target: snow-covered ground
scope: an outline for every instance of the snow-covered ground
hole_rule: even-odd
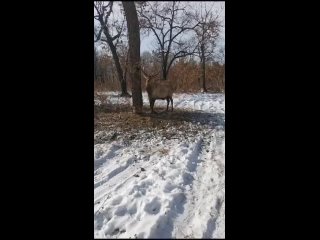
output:
[[[225,109],[224,98],[225,94],[207,94],[199,93],[195,94],[181,93],[175,93],[173,96],[174,104],[174,108],[186,109],[195,110],[199,110],[211,113],[224,113]],[[115,92],[98,92],[96,96],[106,96],[109,103],[116,104],[131,104],[131,98],[125,98],[119,97],[119,93]],[[154,107],[167,107],[167,102],[163,100],[157,100]],[[143,91],[143,104],[149,107],[149,102],[147,93]],[[95,98],[95,104],[100,106],[101,101]]]
[[[109,136],[108,140],[97,143],[94,148],[94,238],[225,238],[225,138],[224,125],[225,99],[224,94],[174,94],[174,111],[188,111],[192,117],[186,121],[181,121],[178,126],[168,124],[166,128],[155,131],[144,129],[136,129],[135,136],[129,142],[113,134],[111,127],[104,130],[95,131],[95,139],[103,139],[102,136]],[[129,104],[131,99],[118,98],[117,93],[106,92],[97,94],[105,97],[111,104]],[[157,100],[154,106],[166,108],[166,101]],[[144,105],[149,105],[147,95],[143,93]],[[94,104],[99,105],[101,101],[96,99]],[[171,112],[160,114],[170,116]]]

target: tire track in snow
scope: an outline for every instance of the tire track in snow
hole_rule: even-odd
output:
[[[168,209],[164,215],[160,216],[156,223],[152,227],[148,238],[170,238],[174,237],[174,229],[177,217],[185,212],[185,207],[187,200],[187,190],[190,186],[194,180],[194,173],[196,172],[198,164],[199,154],[201,150],[203,141],[201,137],[196,142],[194,147],[192,151],[187,153],[188,154],[179,161],[183,161],[188,160],[184,167],[181,171],[183,181],[182,182],[182,186],[178,187],[172,187],[172,189],[169,189],[169,192],[175,189],[179,189],[180,191],[173,195],[173,197],[169,203]],[[176,179],[179,178],[179,175],[176,175]]]
[[[96,171],[110,159],[116,156],[116,152],[120,149],[123,147],[122,146],[114,144],[111,144],[110,148],[108,149],[106,154],[104,154],[101,156],[99,156],[102,153],[97,154],[99,157],[94,161],[94,170]]]
[[[203,137],[203,145],[202,150],[199,156],[199,161],[203,163],[201,165],[197,172],[197,177],[194,182],[191,190],[187,196],[186,211],[176,220],[175,229],[173,235],[177,238],[207,238],[220,237],[224,238],[224,158],[224,132],[213,130],[211,133],[207,134]],[[206,221],[206,225],[202,224]]]
[[[136,157],[140,149],[139,148],[132,152],[133,157],[129,157],[127,160],[122,162],[126,162],[125,165],[119,165],[121,166],[111,168],[107,165],[105,169],[101,169],[101,173],[96,172],[94,187],[95,205],[94,209],[95,214],[99,211],[104,204],[110,197],[112,195],[116,195],[118,190],[121,190],[122,186],[128,185],[132,182],[136,180],[136,178],[134,175],[141,173],[141,169],[147,170],[155,164],[158,159],[155,158],[150,160],[150,156],[155,152],[159,151],[158,147],[152,150],[141,158]],[[116,163],[118,158],[122,159],[121,155],[111,160]],[[122,151],[126,151],[125,147]]]

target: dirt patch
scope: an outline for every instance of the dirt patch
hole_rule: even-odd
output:
[[[156,108],[157,114],[151,114],[149,106],[143,106],[143,114],[134,114],[130,105],[128,104],[111,104],[105,101],[104,101],[99,105],[95,105],[95,122],[95,133],[101,132],[105,132],[105,134],[95,135],[95,143],[99,143],[121,139],[123,139],[129,143],[134,140],[143,138],[146,139],[152,139],[155,135],[167,139],[195,136],[198,132],[203,130],[203,125],[207,125],[207,129],[211,129],[219,125],[224,126],[224,118],[223,114],[215,113],[210,113],[199,111],[176,109],[172,112],[160,107]]]

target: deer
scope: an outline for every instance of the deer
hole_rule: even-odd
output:
[[[164,81],[160,80],[155,80],[155,76],[157,76],[160,72],[156,74],[152,75],[147,74],[144,70],[145,69],[141,68],[143,75],[146,80],[146,89],[148,96],[150,104],[151,111],[152,115],[158,113],[154,111],[154,105],[156,100],[159,99],[163,100],[167,99],[167,112],[169,109],[169,104],[171,100],[171,113],[173,110],[173,101],[172,97],[174,90],[175,92],[175,88],[172,83],[172,82],[168,80]]]

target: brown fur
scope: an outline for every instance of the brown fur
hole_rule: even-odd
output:
[[[150,105],[151,111],[152,113],[156,113],[153,109],[155,101],[155,100],[159,99],[163,100],[167,99],[167,111],[168,111],[170,100],[171,102],[171,111],[173,111],[173,101],[172,96],[175,89],[172,82],[168,80],[163,81],[159,80],[151,79],[151,77],[147,76],[146,79],[146,90],[148,94]]]

